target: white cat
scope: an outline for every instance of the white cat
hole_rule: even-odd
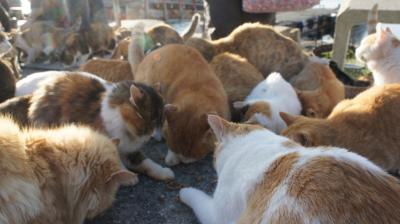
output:
[[[343,149],[332,147],[323,147],[305,148],[285,138],[255,125],[239,124],[231,123],[215,115],[208,115],[208,123],[217,137],[218,143],[214,162],[218,178],[217,186],[212,197],[199,190],[192,188],[183,188],[180,192],[181,201],[192,208],[199,221],[204,224],[259,223],[391,223],[399,223],[400,197],[400,185],[397,180],[366,159],[356,154]]]
[[[248,106],[245,116],[246,123],[257,123],[274,132],[279,133],[286,128],[286,125],[279,115],[279,112],[285,112],[298,115],[301,113],[301,104],[297,96],[295,89],[285,80],[284,80],[280,74],[275,72],[271,74],[264,80],[259,83],[246,98],[244,102],[234,102],[234,106],[237,110]]]

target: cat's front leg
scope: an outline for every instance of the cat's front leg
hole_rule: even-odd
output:
[[[203,224],[212,224],[217,223],[217,214],[213,199],[209,196],[203,192],[197,189],[193,188],[184,188],[180,190],[179,196],[181,201],[190,207],[191,207],[199,221]]]
[[[121,158],[123,163],[130,169],[136,172],[145,174],[155,179],[160,180],[165,180],[174,179],[175,176],[173,171],[171,169],[163,167],[152,160],[148,158],[147,158],[140,152],[135,152],[126,155],[122,155]]]

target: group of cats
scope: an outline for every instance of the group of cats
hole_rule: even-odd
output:
[[[126,169],[146,174],[161,181],[174,178],[173,171],[156,163],[142,154],[139,149],[152,137],[164,138],[168,147],[165,163],[169,166],[198,161],[210,152],[214,152],[214,166],[218,175],[218,184],[212,197],[195,188],[182,188],[179,194],[181,201],[192,208],[200,223],[400,223],[400,182],[386,172],[397,172],[400,167],[400,130],[398,126],[400,103],[400,71],[399,62],[400,42],[389,30],[378,27],[377,32],[368,36],[357,50],[357,57],[366,63],[373,73],[375,84],[352,99],[344,99],[346,86],[341,83],[329,67],[304,52],[299,44],[277,32],[272,27],[255,23],[242,25],[225,38],[212,41],[200,38],[178,36],[171,42],[161,42],[175,30],[165,26],[145,30],[141,23],[133,29],[129,42],[127,61],[94,59],[81,67],[81,71],[67,72],[52,71],[32,74],[17,82],[15,97],[0,104],[0,113],[5,114],[0,119],[0,165],[2,169],[0,185],[0,221],[6,223],[83,223],[84,219],[93,217],[110,207],[119,185],[135,185],[138,181],[136,174]],[[130,71],[121,76],[120,63],[128,64]]]

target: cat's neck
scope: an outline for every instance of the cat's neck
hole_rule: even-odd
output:
[[[124,126],[124,122],[118,107],[112,106],[110,104],[110,96],[113,90],[114,86],[114,85],[110,84],[105,86],[106,90],[105,94],[102,100],[101,110],[100,114],[102,119],[104,128],[109,136],[109,137],[114,138],[119,138],[123,134],[125,130]]]
[[[398,63],[400,60],[400,47],[398,47],[393,49],[392,48],[392,52],[390,56],[383,58],[379,60],[373,60],[369,62],[368,61],[368,66],[371,70],[373,75],[375,85],[383,85],[389,83],[395,83],[400,82],[400,63]]]

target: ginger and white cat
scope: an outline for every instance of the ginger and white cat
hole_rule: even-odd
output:
[[[297,93],[302,105],[302,114],[311,117],[317,117],[322,118],[326,117],[339,102],[345,98],[345,88],[342,82],[338,80],[332,70],[325,64],[321,64],[320,62],[310,61],[301,72],[290,80],[290,83],[297,89]]]
[[[163,180],[174,178],[174,173],[168,168],[163,168],[152,160],[147,158],[139,151],[143,144],[149,140],[154,130],[161,127],[163,119],[163,101],[160,95],[152,88],[143,84],[127,81],[116,83],[108,83],[96,76],[87,73],[73,72],[58,72],[53,74],[50,72],[32,74],[25,79],[33,80],[32,83],[36,82],[38,89],[33,92],[28,112],[28,118],[31,124],[38,126],[57,126],[66,123],[82,123],[105,133],[111,138],[116,138],[120,139],[119,150],[121,159],[125,166],[138,172],[144,173],[154,178]],[[29,83],[24,82],[28,87]],[[34,76],[38,76],[37,80]]]
[[[257,23],[247,23],[238,27],[229,35],[227,37],[216,40],[210,41],[198,38],[189,38],[185,43],[186,45],[194,47],[202,53],[204,58],[211,61],[214,56],[226,52],[233,53],[245,58],[261,72],[265,77],[274,71],[281,73],[286,80],[291,80],[289,79],[298,74],[309,60],[309,58],[300,45],[291,39],[274,30],[274,28],[270,26]]]
[[[360,46],[356,49],[356,56],[359,61],[364,62],[371,71],[374,79],[374,85],[382,85],[390,83],[396,83],[400,82],[400,39],[393,34],[389,25],[380,23],[376,24],[378,20],[378,14],[377,7],[376,4],[370,13],[370,21],[368,24],[370,28],[376,25],[376,33],[373,33],[363,39]],[[375,29],[369,29],[375,32]]]
[[[400,169],[400,113],[400,84],[389,84],[387,85],[373,87],[361,93],[351,100],[344,100],[337,105],[326,119],[309,118],[300,116],[293,116],[282,113],[282,117],[289,127],[281,133],[305,146],[335,146],[345,148],[364,156],[386,170],[391,171],[396,171]]]
[[[167,104],[164,109],[166,121],[164,124],[163,133],[169,150],[165,160],[167,165],[175,165],[181,162],[187,163],[197,161],[214,150],[214,140],[206,119],[208,113],[217,114],[226,118],[230,117],[228,102],[227,97],[222,84],[213,71],[211,67],[203,58],[198,51],[188,46],[175,44],[169,44],[158,49],[150,53],[142,60],[138,58],[134,60],[141,61],[135,73],[135,81],[144,83],[153,86],[159,84],[161,85],[162,95]],[[140,50],[140,47],[135,47],[136,50]]]
[[[193,210],[201,224],[219,224],[282,223],[293,224],[302,223],[394,223],[400,223],[400,185],[397,179],[389,175],[371,162],[356,154],[340,148],[330,147],[323,147],[305,148],[281,136],[275,134],[258,126],[252,125],[230,123],[216,116],[210,115],[208,121],[218,140],[218,145],[214,155],[214,164],[218,177],[218,182],[212,197],[195,188],[184,188],[180,190],[180,199]]]
[[[264,79],[261,73],[252,65],[244,58],[238,55],[233,54],[229,53],[224,53],[214,57],[210,64],[218,78],[219,78],[223,85],[228,98],[229,103],[231,111],[232,119],[237,121],[241,120],[242,115],[241,111],[234,108],[232,103],[238,101],[243,101],[249,94],[254,87]]]
[[[111,206],[116,192],[121,184],[128,185],[135,185],[138,181],[136,174],[125,170],[121,170],[118,152],[114,143],[105,136],[86,127],[71,125],[53,129],[33,129],[21,130],[10,118],[0,117],[0,167],[2,171],[0,175],[0,223],[39,223],[43,224],[62,223],[71,223],[78,224],[83,223],[85,218],[92,218]]]
[[[259,124],[272,131],[279,134],[282,130],[286,128],[286,125],[278,113],[283,112],[299,115],[301,111],[301,105],[294,88],[286,81],[282,77],[279,73],[272,73],[264,80],[259,83],[246,98],[245,101],[238,101],[234,103],[234,107],[238,109],[246,108],[247,110],[244,116],[244,122],[251,124]]]

